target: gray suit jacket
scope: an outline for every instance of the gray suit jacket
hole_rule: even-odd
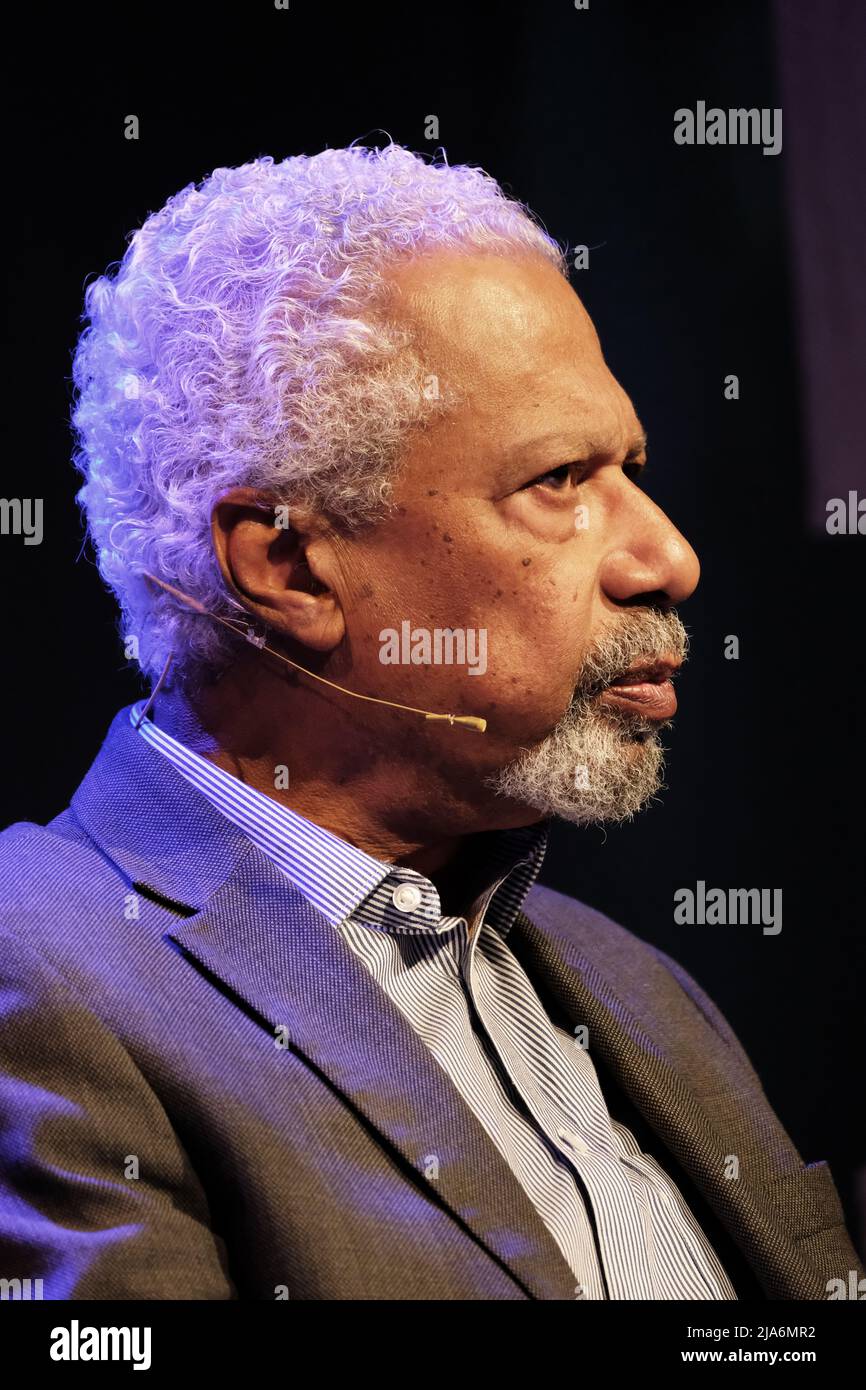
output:
[[[135,733],[122,709],[69,808],[46,827],[20,822],[0,834],[0,1278],[43,1278],[45,1297],[84,1299],[574,1299],[574,1275],[512,1172],[444,1072],[333,928],[258,849]],[[728,1022],[690,976],[669,957],[579,902],[536,885],[508,940],[557,1022],[588,1025],[590,1053],[645,1122],[655,1149],[692,1182],[769,1299],[825,1299],[829,1279],[865,1274],[848,1234],[828,1164],[803,1164]],[[728,1155],[739,1161],[739,1178],[725,1179]]]

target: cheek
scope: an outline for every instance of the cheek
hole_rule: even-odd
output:
[[[505,587],[509,607],[513,612],[513,622],[542,644],[547,637],[554,642],[559,642],[565,633],[581,633],[592,619],[597,588],[590,565],[581,566],[573,552],[556,554],[553,563],[548,552],[537,552],[524,555],[516,571],[512,570],[512,581]]]
[[[510,703],[524,699],[528,705],[538,710],[550,708],[555,714],[570,699],[588,637],[592,610],[591,587],[579,589],[571,576],[527,578],[523,576],[508,584],[501,582],[493,592],[485,621],[488,632],[489,669],[491,682],[501,689],[502,696]]]
[[[356,653],[360,644],[365,660],[378,660],[380,629],[399,628],[404,619],[416,626],[486,629],[489,679],[548,681],[554,690],[560,678],[569,681],[579,663],[592,618],[594,586],[589,556],[578,554],[574,545],[539,545],[540,538],[525,526],[508,527],[504,536],[500,517],[493,526],[442,512],[427,520],[427,531],[411,539],[405,534],[367,557],[353,577],[354,603],[350,628]],[[562,524],[562,518],[549,517],[549,524]]]

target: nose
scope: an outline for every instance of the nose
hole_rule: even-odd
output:
[[[613,546],[606,554],[601,568],[600,581],[608,597],[621,603],[652,595],[655,601],[663,595],[672,606],[681,603],[693,593],[699,581],[700,563],[695,551],[662,510],[645,494],[632,487],[619,519],[618,531]]]

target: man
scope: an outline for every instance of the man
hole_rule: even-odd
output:
[[[817,1299],[858,1264],[827,1163],[805,1164],[769,1105],[743,1048],[714,1004],[673,960],[594,911],[538,884],[551,817],[589,825],[631,817],[661,785],[661,732],[675,709],[671,680],[686,652],[676,608],[698,583],[694,551],[639,486],[646,441],[632,403],[606,367],[592,323],[569,285],[560,248],[480,170],[433,165],[394,145],[221,169],[174,197],[134,235],[116,277],[91,284],[74,370],[81,494],[102,573],[122,604],[124,641],[154,685],[151,698],[121,711],[69,808],[46,827],[18,823],[2,835],[4,998],[0,1274],[44,1281],[45,1297],[85,1299]]]

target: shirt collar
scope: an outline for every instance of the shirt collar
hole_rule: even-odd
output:
[[[482,832],[473,838],[475,852],[482,860],[481,883],[467,918],[443,916],[438,891],[430,879],[418,871],[403,865],[379,865],[385,872],[373,890],[356,907],[352,915],[352,921],[374,929],[406,935],[424,933],[440,934],[449,931],[462,919],[473,926],[482,914],[486,924],[495,928],[503,938],[507,935],[528,892],[540,872],[549,838],[549,822],[511,830]]]
[[[403,933],[436,933],[450,928],[461,919],[442,916],[438,890],[428,877],[414,869],[379,860],[218,767],[147,718],[139,724],[139,733],[232,822],[243,830],[335,927],[348,919],[377,930]],[[541,868],[549,836],[548,820],[535,825],[510,830],[480,832],[474,839],[487,867],[478,904],[496,883],[484,919],[505,937]],[[145,703],[141,700],[130,708],[130,719],[134,726]],[[188,722],[183,728],[193,730],[195,722]]]

